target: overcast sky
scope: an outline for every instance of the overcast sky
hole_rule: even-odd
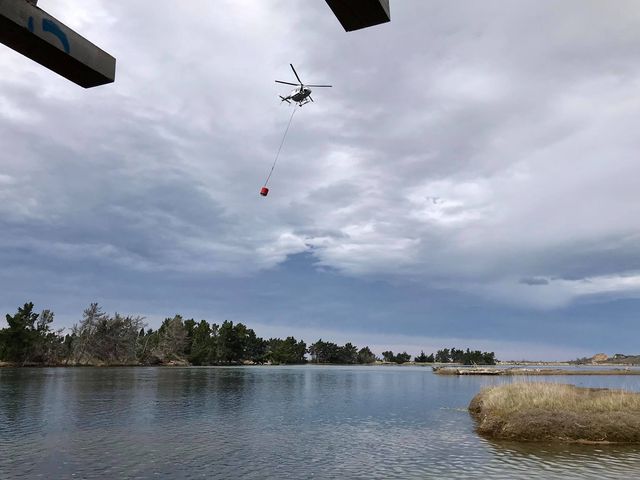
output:
[[[392,23],[346,34],[323,0],[205,0],[173,1],[40,0],[39,6],[117,58],[116,83],[84,90],[0,44],[0,313],[10,313],[27,300],[56,312],[56,326],[72,326],[90,302],[99,302],[106,311],[144,315],[152,327],[173,314],[219,322],[227,319],[247,324],[264,337],[294,335],[310,343],[320,338],[417,353],[452,346],[494,350],[499,358],[568,359],[600,352],[640,353],[640,134],[640,4],[635,0],[496,1],[391,0]],[[314,102],[297,111],[265,199],[259,195],[292,110],[277,98],[289,90],[273,80],[294,81],[289,63],[293,63],[304,82],[333,84],[334,88],[314,90]]]

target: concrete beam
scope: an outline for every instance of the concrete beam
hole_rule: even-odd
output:
[[[390,15],[389,0],[325,0],[344,28],[347,32],[376,25],[390,21]]]
[[[83,87],[87,88],[113,82],[115,78],[116,59],[102,50],[36,6],[37,0],[0,0],[0,42],[66,78]]]

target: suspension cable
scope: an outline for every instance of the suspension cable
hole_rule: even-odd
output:
[[[279,147],[272,166],[270,171],[264,184],[265,188],[266,187],[273,172],[286,138],[288,132],[292,122],[293,117],[297,109],[296,106],[294,106],[288,123],[283,136]]]

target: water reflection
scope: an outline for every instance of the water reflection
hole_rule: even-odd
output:
[[[465,407],[481,387],[507,379],[439,377],[424,368],[364,367],[302,367],[197,368],[37,369],[0,369],[0,478],[70,478],[266,478],[542,478],[628,478],[640,470],[640,457],[635,447],[567,446],[489,442],[478,437]],[[592,386],[621,386],[638,390],[640,380],[629,377],[571,377]]]
[[[33,369],[0,369],[0,399],[2,399],[2,407],[0,411],[0,438],[6,439],[15,429],[8,429],[8,425],[18,425],[21,430],[32,431],[43,428],[46,422],[46,410],[51,407],[45,398],[46,392],[52,389],[50,379],[45,375],[33,375]]]
[[[638,467],[640,463],[640,451],[637,446],[629,445],[591,445],[523,442],[525,443],[486,440],[486,445],[491,449],[495,459],[503,465],[522,471],[523,473],[541,471],[547,472],[550,477],[561,478],[633,478],[637,476]]]

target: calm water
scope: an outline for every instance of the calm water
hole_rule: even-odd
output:
[[[474,377],[440,377],[423,367],[325,367],[304,366],[224,368],[0,369],[0,479],[41,478],[375,478],[545,478],[636,478],[640,473],[640,447],[526,445],[488,442],[475,435],[466,407],[480,387],[509,379]],[[614,386],[640,391],[640,377],[552,377],[547,380],[593,386]]]

